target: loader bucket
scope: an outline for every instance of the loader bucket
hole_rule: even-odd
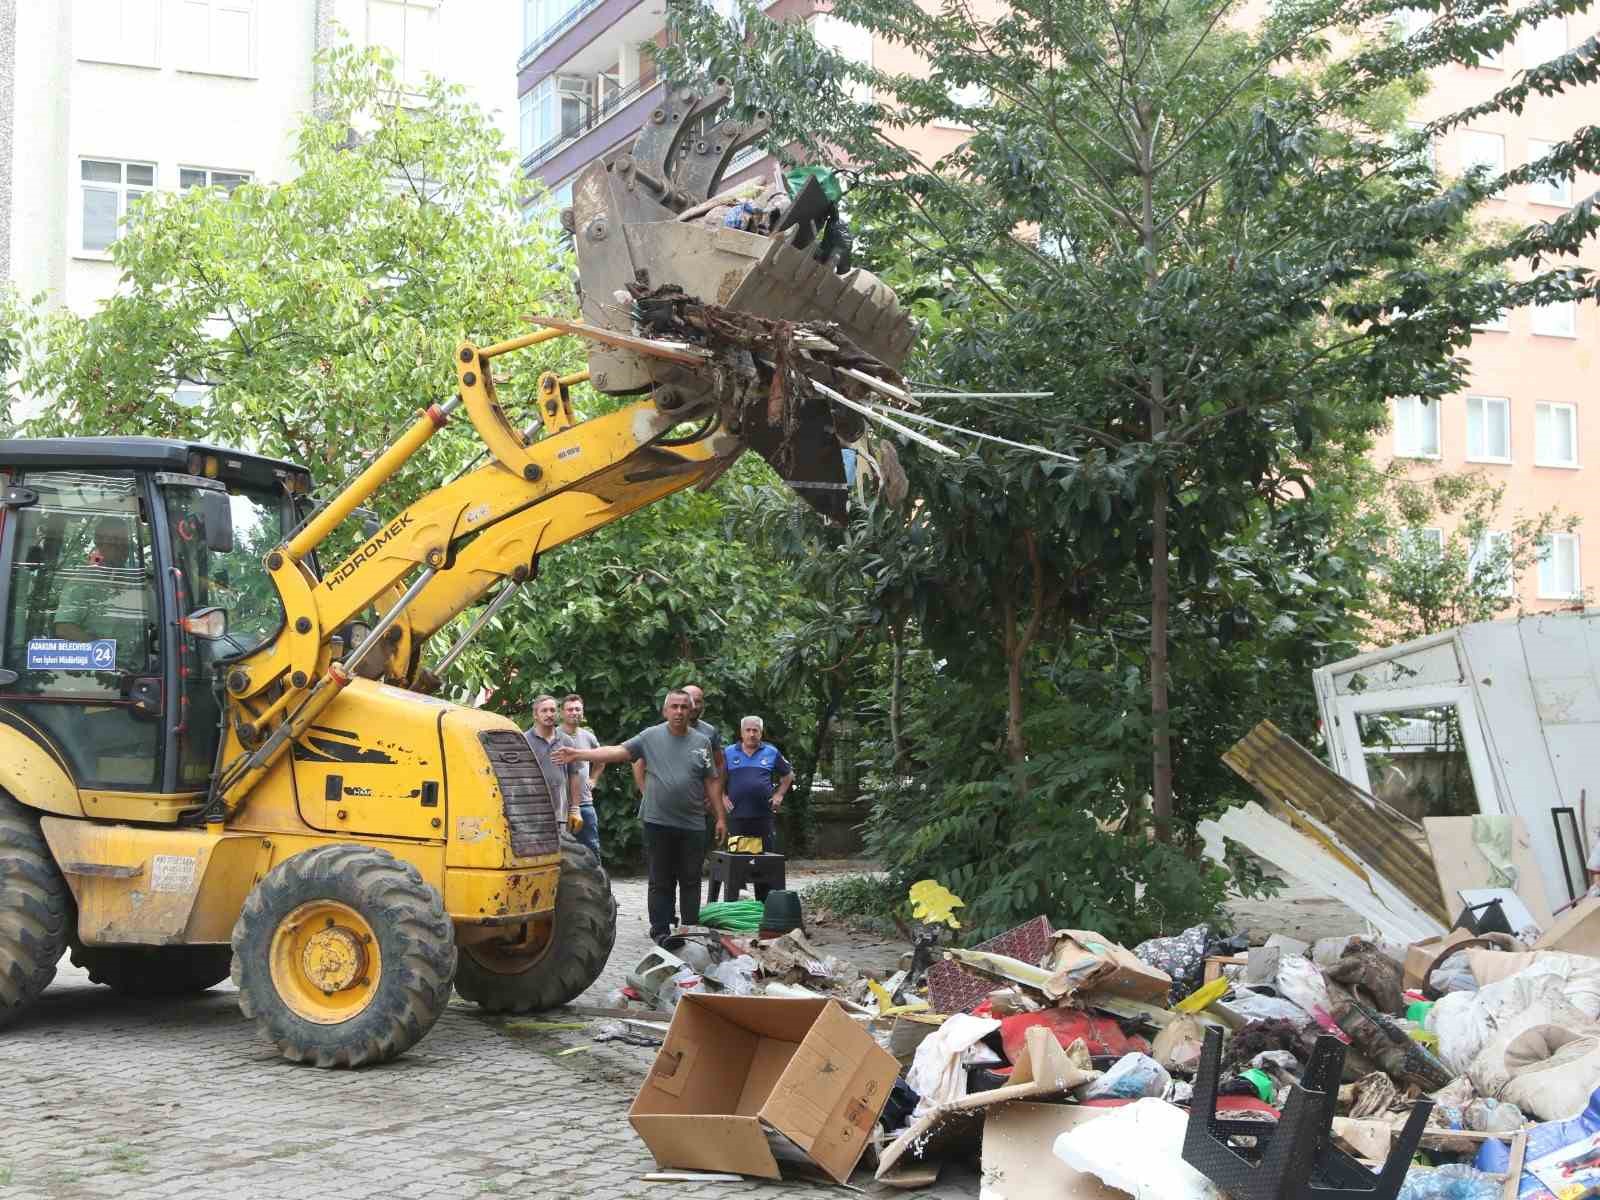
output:
[[[838,256],[827,253],[810,220],[784,222],[782,202],[760,214],[757,231],[727,226],[722,218],[730,205],[708,206],[721,193],[724,169],[737,151],[767,132],[764,117],[748,123],[720,115],[730,91],[720,80],[712,89],[671,88],[626,152],[591,164],[574,183],[572,207],[563,219],[575,238],[584,322],[621,333],[635,332],[634,296],[673,287],[705,304],[780,322],[831,327],[841,342],[894,370],[904,361],[914,338],[913,324],[890,288],[865,269],[840,269]],[[845,478],[840,443],[860,436],[860,421],[819,400],[790,415],[782,431],[752,423],[740,433],[815,507],[831,516],[843,516]],[[609,394],[673,391],[675,403],[694,405],[696,384],[680,370],[624,347],[590,344],[591,384]]]

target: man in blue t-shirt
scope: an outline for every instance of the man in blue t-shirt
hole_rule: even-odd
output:
[[[739,742],[725,747],[724,754],[726,773],[726,804],[729,814],[728,826],[731,836],[756,837],[762,839],[763,849],[770,850],[773,837],[773,819],[793,781],[793,768],[777,748],[762,740],[764,721],[758,716],[748,716],[741,721]]]

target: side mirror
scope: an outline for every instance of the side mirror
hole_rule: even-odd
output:
[[[181,623],[184,631],[200,640],[207,641],[219,641],[227,636],[227,611],[220,607],[207,607],[196,610],[183,619]]]
[[[208,489],[199,493],[201,502],[206,548],[215,553],[230,553],[234,547],[230,500],[225,492]]]

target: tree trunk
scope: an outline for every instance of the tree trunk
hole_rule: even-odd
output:
[[[1152,808],[1156,837],[1162,841],[1170,840],[1173,809],[1173,784],[1169,698],[1168,626],[1170,597],[1169,582],[1168,484],[1162,459],[1167,420],[1164,373],[1159,332],[1152,324],[1146,339],[1149,376],[1149,426],[1153,453],[1151,491],[1152,516],[1150,681],[1153,752]],[[1147,103],[1138,106],[1140,134],[1140,169],[1142,176],[1141,244],[1145,252],[1146,293],[1153,295],[1159,286],[1154,205],[1155,142],[1159,116],[1152,117]]]
[[[888,717],[891,740],[893,770],[898,780],[906,774],[905,750],[901,732],[902,710],[902,680],[905,655],[903,627],[891,624],[889,630],[892,643],[891,687]]]

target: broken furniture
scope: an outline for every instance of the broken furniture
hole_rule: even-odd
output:
[[[1218,1118],[1217,1105],[1222,1039],[1217,1030],[1208,1028],[1196,1079],[1182,1157],[1235,1200],[1395,1200],[1433,1107],[1432,1101],[1417,1102],[1396,1145],[1377,1176],[1332,1144],[1332,1127],[1345,1053],[1343,1044],[1331,1036],[1320,1037],[1300,1085],[1293,1089],[1276,1125]]]
[[[719,851],[712,852],[710,877],[707,893],[708,900],[716,901],[725,888],[727,901],[737,900],[747,882],[755,887],[757,899],[764,899],[768,889],[784,889],[786,882],[785,855],[772,853],[750,854]]]

